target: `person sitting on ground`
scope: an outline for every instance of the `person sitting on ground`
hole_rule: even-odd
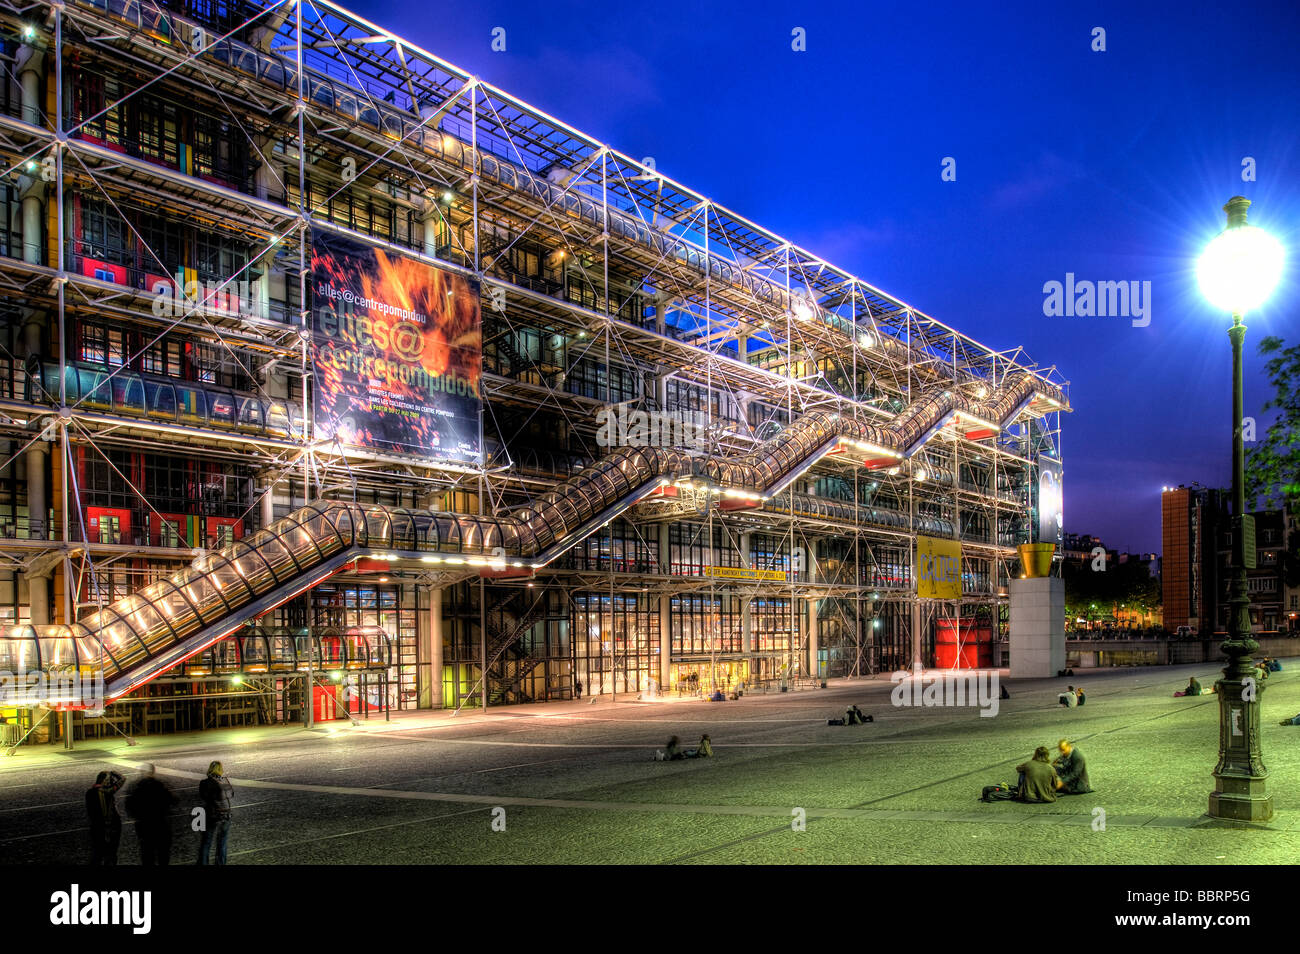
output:
[[[1078,701],[1074,686],[1068,686],[1066,692],[1061,693],[1058,697],[1058,701],[1060,705],[1072,708],[1077,705]]]
[[[849,725],[860,725],[873,720],[871,716],[866,716],[856,704],[846,708],[845,713],[844,724]]]
[[[1282,670],[1282,664],[1275,658],[1269,658],[1267,661],[1267,668],[1272,672],[1277,672]]]
[[[1011,698],[1007,689],[1004,685],[1000,687],[1000,699],[1006,700]]]
[[[703,758],[713,756],[710,737],[707,733],[702,735],[698,748],[687,750],[685,754],[687,758]]]
[[[1201,685],[1195,677],[1191,675],[1188,685],[1183,691],[1174,693],[1175,697],[1190,696],[1198,696],[1202,694],[1202,689]]]
[[[1035,751],[1030,760],[1016,767],[1016,771],[1021,774],[1017,791],[1016,800],[1031,803],[1040,803],[1053,802],[1057,799],[1056,792],[1057,774],[1050,762],[1048,748],[1040,745]]]
[[[1282,720],[1279,724],[1285,726],[1289,725],[1300,726],[1300,714],[1297,715],[1289,719]]]
[[[1077,706],[1083,706],[1086,701],[1086,695],[1082,687],[1076,689]]]
[[[1064,795],[1083,794],[1091,792],[1086,763],[1084,755],[1065,738],[1058,741],[1059,756],[1052,762],[1058,776],[1058,791]]]
[[[685,754],[681,748],[679,736],[673,735],[668,742],[664,751],[664,760],[677,760],[685,758]]]

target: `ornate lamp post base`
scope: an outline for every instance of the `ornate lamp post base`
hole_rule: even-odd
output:
[[[1267,771],[1259,760],[1259,705],[1241,702],[1240,694],[1250,686],[1234,680],[1223,680],[1219,684],[1221,715],[1221,749],[1224,755],[1214,773],[1216,788],[1209,796],[1208,814],[1215,818],[1256,822],[1269,821],[1273,816],[1272,796],[1266,792]],[[1237,731],[1242,733],[1241,737],[1226,738]]]
[[[1208,815],[1215,818],[1251,822],[1269,821],[1273,815],[1272,797],[1266,791],[1267,770],[1263,764],[1260,746],[1260,695],[1262,687],[1258,684],[1250,658],[1259,645],[1248,636],[1225,640],[1222,649],[1229,658],[1223,678],[1216,683],[1220,714],[1220,757],[1214,772],[1216,787],[1209,797]],[[1239,604],[1232,609],[1246,609]]]

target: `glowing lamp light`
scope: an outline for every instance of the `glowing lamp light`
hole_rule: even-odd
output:
[[[1240,315],[1259,307],[1268,299],[1280,279],[1285,259],[1284,248],[1276,238],[1258,227],[1241,224],[1230,225],[1209,243],[1198,261],[1198,281],[1202,293],[1211,304],[1224,311]]]

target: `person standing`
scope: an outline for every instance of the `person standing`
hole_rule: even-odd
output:
[[[199,794],[204,806],[205,822],[201,837],[198,864],[205,865],[212,863],[219,865],[227,865],[227,846],[232,813],[233,786],[225,775],[221,761],[212,761],[206,776],[199,784]],[[210,850],[215,837],[215,859],[210,863]]]
[[[122,823],[115,801],[115,796],[125,781],[122,775],[114,771],[99,772],[93,787],[86,791],[85,799],[90,827],[91,847],[91,865],[116,866]]]
[[[1058,743],[1059,756],[1052,762],[1059,779],[1059,791],[1063,794],[1084,794],[1092,791],[1089,780],[1085,758],[1082,753],[1066,739],[1061,739]]]
[[[583,686],[581,680],[575,680],[574,685],[575,698],[579,700],[582,698]]]
[[[126,798],[127,813],[136,821],[136,832],[140,845],[141,864],[145,866],[158,865],[169,865],[172,838],[171,823],[171,813],[178,800],[166,785],[157,777],[154,764],[146,764],[141,778],[133,785]]]

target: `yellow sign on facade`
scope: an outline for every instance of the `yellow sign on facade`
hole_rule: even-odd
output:
[[[959,599],[961,595],[961,548],[959,542],[926,536],[917,535],[917,595],[921,598],[946,599]]]
[[[708,575],[715,578],[724,579],[750,580],[770,582],[774,581],[778,582],[787,580],[787,576],[784,571],[766,570],[759,570],[729,567],[711,566],[708,570]]]

